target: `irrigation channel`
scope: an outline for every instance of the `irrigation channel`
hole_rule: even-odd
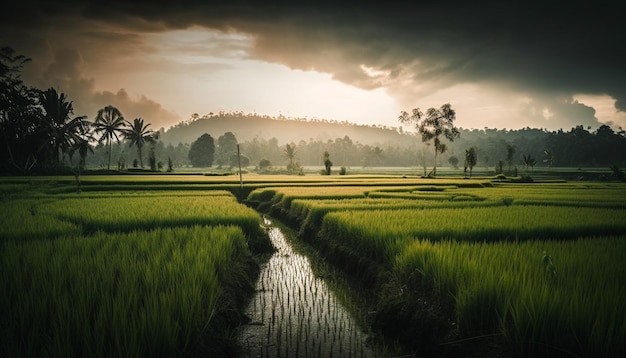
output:
[[[242,326],[238,338],[244,357],[373,357],[382,356],[367,345],[367,336],[346,307],[331,290],[328,284],[321,278],[315,275],[308,257],[294,251],[283,232],[265,217],[264,222],[276,251],[268,261],[262,265],[259,278],[256,285],[256,292],[249,305],[246,313],[250,318],[250,323]]]

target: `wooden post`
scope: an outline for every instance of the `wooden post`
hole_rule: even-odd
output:
[[[243,183],[241,166],[240,153],[240,147],[238,143],[237,145],[238,162],[240,181],[240,195],[243,196]]]

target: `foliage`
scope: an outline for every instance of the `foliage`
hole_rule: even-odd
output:
[[[203,227],[197,226],[188,228],[155,229],[150,231],[134,231],[124,234],[99,232],[90,237],[68,237],[56,240],[12,241],[4,244],[0,254],[1,280],[0,299],[3,309],[0,321],[4,338],[0,344],[0,352],[4,356],[52,355],[56,356],[89,355],[110,356],[184,356],[208,335],[214,324],[213,319],[220,309],[219,300],[224,288],[224,272],[245,249],[245,237],[238,227]],[[40,339],[43,331],[51,339]]]
[[[263,158],[259,163],[259,169],[262,171],[268,169],[270,166],[271,168],[271,162],[267,159]]]
[[[331,173],[331,168],[333,164],[331,160],[330,159],[330,155],[328,151],[324,151],[323,157],[323,161],[325,169],[324,174],[326,175],[330,175]]]
[[[215,158],[218,166],[227,165],[233,167],[238,165],[237,156],[237,146],[238,142],[236,136],[231,132],[227,132],[222,135],[218,137]]]
[[[142,149],[145,143],[153,143],[158,137],[158,132],[155,132],[151,129],[147,128],[151,125],[149,123],[144,125],[144,119],[140,118],[135,118],[132,123],[127,121],[126,122],[128,128],[124,129],[122,133],[123,133],[125,139],[129,141],[129,147],[135,145],[137,149],[138,155],[139,163],[142,169],[144,166],[143,164]],[[151,169],[153,166],[151,164]]]
[[[24,187],[21,194],[0,201],[0,207],[5,215],[0,218],[0,313],[0,356],[155,356],[184,357],[197,355],[222,356],[224,348],[234,350],[233,334],[240,321],[245,298],[253,292],[254,266],[249,250],[262,248],[264,244],[258,213],[240,204],[228,191],[136,191],[144,185],[135,185],[135,190],[108,192],[97,191],[80,194],[47,194]],[[94,178],[103,184],[120,177]],[[177,187],[171,181],[168,188]]]
[[[529,154],[528,155],[524,154],[523,153],[522,161],[525,167],[527,172],[528,172],[529,167],[533,169],[536,164],[536,159],[534,158]]]
[[[288,159],[287,170],[290,174],[302,174],[302,170],[303,170],[299,163],[295,161],[296,157],[296,147],[297,146],[288,144],[285,146],[284,153],[285,157]]]
[[[431,107],[424,113],[418,108],[413,109],[411,116],[403,110],[398,120],[402,123],[412,123],[422,137],[422,142],[428,142],[432,140],[434,144],[435,159],[432,174],[436,176],[437,158],[437,154],[446,152],[447,145],[441,142],[442,137],[451,141],[460,136],[460,131],[453,125],[456,118],[456,113],[452,108],[450,104],[444,104],[438,109]]]
[[[0,50],[0,134],[3,144],[0,150],[3,160],[0,164],[0,172],[17,173],[23,174],[38,169],[52,169],[61,165],[61,155],[71,157],[77,150],[81,156],[80,168],[89,149],[89,123],[84,115],[73,117],[73,104],[63,93],[59,93],[53,88],[42,91],[24,86],[20,77],[21,68],[31,59],[16,54],[12,48],[6,46]]]
[[[448,158],[448,163],[455,169],[459,168],[458,167],[459,159],[455,156],[453,155]]]
[[[188,156],[191,163],[195,167],[208,167],[212,166],[214,157],[215,149],[214,141],[210,134],[204,132],[197,140],[192,143],[190,147]]]
[[[621,183],[575,184],[499,184],[492,187],[473,188],[447,184],[447,186],[415,187],[364,188],[342,187],[352,194],[367,190],[367,197],[356,198],[329,187],[275,188],[273,201],[285,216],[301,227],[300,235],[324,251],[327,259],[351,271],[363,263],[381,265],[381,277],[374,275],[375,294],[384,298],[372,309],[388,313],[386,304],[389,300],[401,305],[404,316],[388,318],[400,323],[408,316],[422,317],[414,309],[432,310],[439,306],[452,307],[453,319],[457,326],[458,343],[478,337],[496,337],[492,343],[504,345],[504,350],[520,356],[547,356],[567,354],[573,356],[622,356],[626,347],[622,338],[626,330],[623,304],[624,286],[620,284],[626,277],[624,266],[624,187]],[[449,200],[453,193],[482,197],[484,201],[458,202]],[[380,194],[399,194],[407,197],[381,197]],[[432,195],[431,200],[421,200],[424,195]],[[591,264],[598,269],[584,269]],[[429,324],[419,320],[418,325]]]
[[[95,134],[100,134],[99,143],[105,142],[108,149],[108,156],[107,169],[110,169],[111,158],[112,154],[112,140],[114,139],[119,143],[119,138],[118,134],[124,133],[125,120],[120,110],[112,105],[108,105],[98,110],[95,121],[93,125]]]
[[[39,102],[45,112],[38,130],[43,132],[42,136],[49,136],[49,140],[42,144],[42,150],[49,154],[54,164],[59,164],[59,154],[67,155],[80,146],[88,143],[88,131],[89,123],[86,119],[86,116],[71,117],[73,113],[73,105],[71,101],[67,101],[65,94],[59,94],[53,87],[40,93]]]
[[[477,157],[476,150],[473,146],[465,151],[465,172],[467,172],[468,167],[469,169],[469,176],[471,179],[472,173],[472,171],[477,162]]]

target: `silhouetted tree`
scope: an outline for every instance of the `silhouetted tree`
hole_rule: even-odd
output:
[[[296,148],[295,144],[291,145],[287,143],[284,150],[284,154],[286,158],[287,158],[289,162],[287,166],[287,170],[291,173],[295,173],[297,172],[301,169],[299,163],[295,162],[296,154]]]
[[[509,170],[510,171],[512,170],[513,154],[514,156],[515,150],[515,146],[511,145],[512,144],[507,144],[506,149],[507,154],[506,157],[507,162]]]
[[[192,143],[190,147],[188,156],[191,163],[194,167],[208,167],[212,166],[214,158],[215,150],[215,146],[213,138],[207,133],[205,133]]]
[[[328,151],[325,151],[323,155],[323,161],[325,168],[325,175],[330,175],[331,173],[331,168],[333,164],[331,160],[330,159],[330,155]]]
[[[232,167],[237,165],[237,139],[232,132],[225,132],[222,136],[218,137],[217,143],[216,154],[216,161],[219,166],[226,165],[226,164]]]
[[[259,164],[259,168],[260,170],[264,170],[268,169],[271,165],[271,162],[267,159],[264,158],[260,160]]]
[[[124,129],[123,132],[125,139],[129,140],[129,145],[131,148],[134,144],[137,148],[139,163],[141,168],[143,168],[142,149],[145,143],[152,143],[156,141],[156,137],[159,133],[147,128],[150,126],[150,123],[144,125],[144,119],[140,118],[135,118],[132,123],[127,121],[126,122],[128,128]]]
[[[122,134],[125,124],[125,120],[119,109],[111,105],[109,105],[99,110],[98,110],[95,122],[93,123],[95,133],[101,135],[97,142],[101,143],[105,140],[108,151],[108,156],[107,169],[110,169],[110,165],[112,152],[112,140],[115,139],[119,143],[119,138],[118,134]]]
[[[552,154],[551,151],[547,150],[544,150],[544,157],[543,162],[547,164],[549,166],[547,167],[552,167],[553,161],[554,159]]]
[[[40,142],[36,132],[41,116],[41,109],[37,105],[39,93],[36,89],[25,86],[21,79],[21,71],[24,65],[32,60],[17,53],[10,47],[1,47],[0,52],[0,142],[2,142],[0,150],[0,169],[4,172],[17,172],[23,174],[31,170],[38,162]]]
[[[84,135],[88,132],[89,124],[85,116],[79,116],[72,118],[73,110],[73,105],[71,101],[67,101],[65,93],[58,93],[54,88],[50,88],[40,93],[39,102],[44,111],[42,121],[38,127],[43,139],[40,145],[40,150],[45,150],[51,158],[52,164],[56,166],[60,164],[59,155],[61,154],[64,156],[70,152],[73,146],[85,140]]]
[[[459,160],[456,156],[453,155],[448,158],[448,163],[455,169],[459,168],[458,167],[458,164]]]
[[[536,163],[536,159],[534,158],[529,154],[528,155],[524,154],[522,156],[522,161],[525,166],[527,174],[529,167],[533,169]]]
[[[464,172],[467,173],[467,169],[469,168],[469,178],[471,178],[473,169],[477,162],[477,156],[476,149],[473,147],[468,148],[470,149],[466,149],[465,154],[465,168]]]
[[[454,126],[454,122],[456,115],[450,104],[445,104],[438,109],[430,107],[424,114],[419,108],[414,108],[411,115],[404,110],[399,117],[399,122],[407,124],[411,122],[422,136],[422,141],[426,143],[433,140],[434,144],[435,156],[434,164],[432,174],[436,176],[437,157],[438,153],[444,153],[447,148],[445,144],[441,142],[442,137],[452,141],[460,136],[458,129]]]

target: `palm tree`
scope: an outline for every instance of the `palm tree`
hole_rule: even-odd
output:
[[[41,128],[42,132],[48,137],[42,145],[40,149],[48,148],[55,164],[59,164],[59,153],[68,154],[73,146],[83,140],[83,136],[87,131],[89,124],[85,116],[80,116],[70,119],[73,112],[73,106],[72,101],[67,101],[64,93],[59,94],[54,88],[50,88],[40,93],[39,98],[39,102],[45,111]]]
[[[129,146],[136,145],[138,153],[141,168],[144,167],[142,159],[142,148],[145,143],[151,143],[155,141],[158,133],[148,128],[150,125],[150,123],[144,125],[144,120],[141,118],[135,118],[132,123],[126,121],[127,125],[130,128],[123,130],[124,138],[130,141]]]
[[[534,167],[536,163],[536,159],[534,158],[529,154],[527,155],[523,154],[522,156],[523,156],[522,160],[526,168],[526,172],[528,173],[528,171],[529,167],[534,168]]]
[[[108,159],[107,170],[110,169],[112,139],[116,139],[119,143],[118,133],[122,133],[126,122],[120,110],[110,104],[98,111],[94,125],[94,132],[101,135],[97,142],[101,143],[105,141],[108,148]]]
[[[294,162],[296,155],[296,146],[294,143],[293,145],[287,144],[284,150],[285,157],[289,160],[289,164],[287,166],[287,170],[292,173],[296,172],[299,168],[299,164]]]
[[[476,165],[477,161],[477,157],[476,150],[473,146],[468,149],[466,149],[465,154],[465,172],[466,174],[468,167],[469,169],[469,178],[471,178],[472,174],[473,167]]]

